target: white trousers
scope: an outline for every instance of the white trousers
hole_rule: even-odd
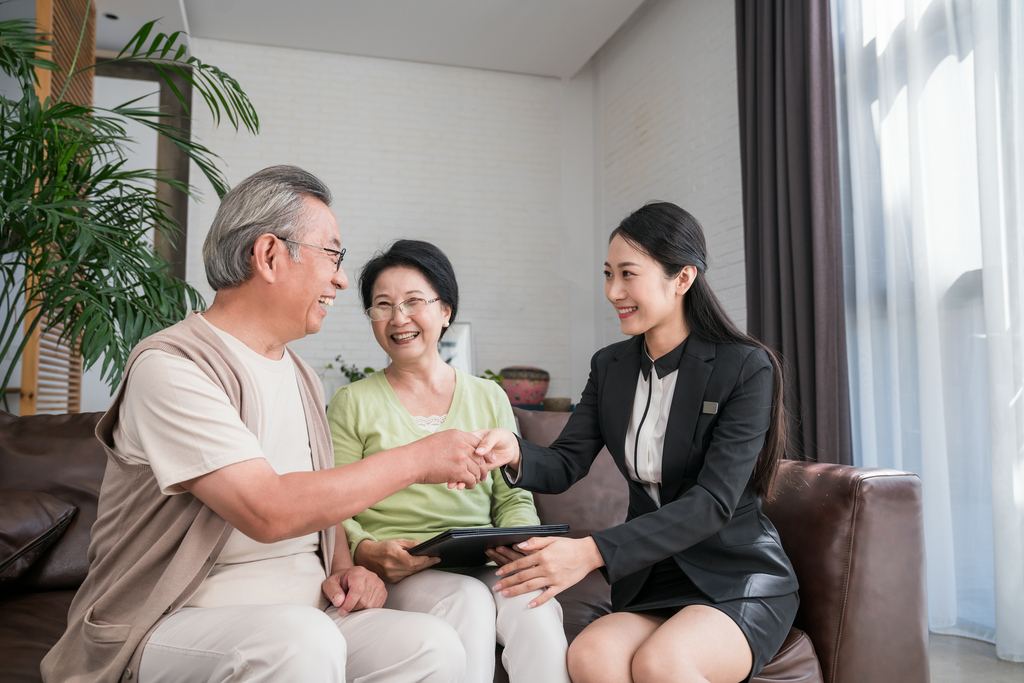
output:
[[[458,574],[437,570],[427,569],[407,577],[396,584],[389,584],[385,608],[430,614],[441,618],[457,631],[466,652],[466,668],[465,683],[492,683],[494,672],[496,642],[504,646],[502,661],[512,683],[569,683],[566,665],[567,642],[563,631],[561,606],[553,599],[536,608],[529,609],[529,602],[540,594],[540,590],[509,598],[504,597],[491,588],[500,579],[495,575],[496,567],[486,566],[468,574]]]
[[[361,610],[339,618],[333,606],[324,611],[304,605],[245,605],[213,608],[183,608],[166,620],[154,633],[143,650],[139,673],[139,683],[302,681],[332,683],[357,682],[362,683],[395,682],[461,683],[465,674],[465,652],[457,632],[441,620],[425,614],[412,614],[386,609]]]

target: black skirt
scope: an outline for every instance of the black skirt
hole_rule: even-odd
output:
[[[632,603],[622,610],[629,612],[647,612],[666,617],[671,617],[684,607],[692,605],[706,605],[722,611],[735,621],[745,636],[753,654],[752,668],[745,681],[749,681],[754,676],[775,656],[785,640],[793,623],[799,604],[799,598],[797,592],[779,596],[760,598],[742,598],[719,602],[715,602],[705,595],[679,567],[672,557],[655,564],[648,578]]]

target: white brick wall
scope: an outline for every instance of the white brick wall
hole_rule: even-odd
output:
[[[580,396],[594,350],[622,338],[614,313],[604,298],[601,271],[608,235],[622,217],[651,199],[671,200],[690,210],[704,225],[708,241],[711,283],[741,327],[746,327],[733,6],[720,0],[662,0],[644,5],[575,78],[565,81],[504,73],[197,39],[195,54],[235,75],[256,105],[263,127],[258,137],[213,128],[203,112],[195,123],[195,133],[224,159],[231,184],[272,163],[296,163],[317,174],[332,188],[353,289],[341,296],[321,333],[292,345],[318,370],[341,352],[347,362],[380,367],[386,362],[359,310],[354,281],[363,262],[379,247],[400,236],[433,240],[452,257],[463,290],[460,320],[473,322],[477,372],[516,363],[542,366],[553,374],[549,395]],[[193,168],[193,179],[206,193],[206,200],[192,205],[189,224],[189,280],[212,298],[203,276],[200,249],[218,202]]]
[[[463,290],[460,320],[473,322],[477,372],[519,362],[544,367],[552,373],[551,395],[579,397],[589,369],[589,356],[599,347],[622,338],[611,307],[604,299],[601,270],[608,234],[626,214],[651,199],[673,200],[691,211],[705,226],[710,254],[710,278],[728,310],[746,327],[733,4],[725,0],[662,0],[646,3],[577,76],[568,81],[503,73],[199,39],[193,40],[196,55],[235,76],[255,103],[262,122],[261,135],[236,134],[227,127],[213,129],[207,113],[199,106],[193,132],[223,158],[230,184],[270,164],[296,163],[319,175],[333,191],[353,289],[340,296],[321,333],[293,345],[318,370],[340,353],[348,363],[381,367],[386,360],[373,339],[354,291],[358,269],[377,248],[401,236],[435,241],[453,259]],[[216,210],[217,198],[194,167],[191,179],[206,195],[189,207],[188,280],[212,300],[202,268],[201,245]]]
[[[568,332],[569,283],[557,271],[563,243],[561,207],[560,81],[549,78],[196,39],[195,54],[235,76],[252,99],[262,120],[259,137],[237,134],[226,127],[212,130],[206,115],[194,126],[201,139],[224,159],[231,184],[268,165],[293,162],[320,176],[336,195],[333,207],[348,254],[344,265],[354,282],[329,315],[322,332],[292,345],[316,369],[341,352],[346,361],[382,367],[386,359],[373,338],[355,293],[355,279],[363,262],[378,248],[397,237],[426,238],[444,249],[454,263],[461,287],[460,320],[473,323],[477,372],[516,363],[541,366],[552,373],[551,395],[569,395]],[[211,298],[201,266],[201,245],[217,207],[216,196],[207,188],[205,201],[191,206],[189,225],[189,280]]]
[[[709,254],[709,281],[742,330],[746,325],[744,258],[736,76],[734,3],[721,0],[663,0],[643,5],[595,57],[599,73],[598,98],[602,166],[599,170],[602,198],[595,250],[603,257],[608,235],[621,219],[650,200],[672,201],[691,212],[704,226]],[[611,306],[604,307],[605,344],[624,338]]]

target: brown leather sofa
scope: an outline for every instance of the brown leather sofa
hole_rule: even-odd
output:
[[[891,470],[786,461],[781,464],[778,496],[764,510],[777,528],[799,579],[801,603],[796,622],[779,654],[753,680],[758,682],[897,683],[929,683],[925,589],[925,568],[921,485],[917,475]],[[598,458],[587,477],[559,496],[534,495],[542,523],[570,523],[579,537],[624,520],[629,499],[625,483],[606,450]],[[582,582],[559,595],[567,637],[574,638],[588,623],[610,611],[610,590],[602,576],[596,570]],[[558,436],[569,414],[514,409],[523,439],[546,446]]]
[[[895,471],[788,462],[783,464],[780,495],[765,510],[779,530],[801,583],[801,608],[794,628],[780,653],[754,681],[827,681],[831,683],[928,683],[921,484],[915,475]],[[106,457],[92,433],[99,414],[17,417],[0,413],[0,682],[40,681],[39,661],[63,632],[68,605],[86,573],[89,530],[96,517],[97,499]],[[587,478],[560,496],[535,496],[543,523],[568,522],[580,536],[624,519],[627,490],[609,457],[602,454]],[[587,624],[610,610],[610,590],[596,571],[560,596],[568,638],[573,639]],[[524,437],[541,444],[551,443],[563,426],[568,414],[515,410]],[[495,680],[505,680],[500,665]]]

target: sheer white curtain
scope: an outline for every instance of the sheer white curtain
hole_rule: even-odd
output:
[[[930,624],[933,631],[971,636],[994,642],[1000,658],[1024,662],[1024,232],[1024,2],[1012,0],[835,0],[833,6],[844,196],[843,228],[855,462],[868,466],[890,467],[918,472],[923,481]]]

